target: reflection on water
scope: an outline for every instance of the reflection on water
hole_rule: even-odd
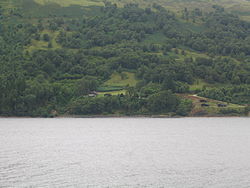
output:
[[[178,119],[118,118],[90,119],[16,119],[0,119],[0,187],[130,187],[233,187],[250,187],[250,118],[192,118]]]

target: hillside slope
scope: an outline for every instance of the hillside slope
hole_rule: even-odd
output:
[[[216,0],[218,1],[210,0],[156,0],[152,1],[142,0],[109,0],[110,2],[115,3],[120,7],[126,5],[124,4],[132,3],[136,3],[145,8],[146,7],[151,6],[155,3],[160,5],[168,9],[177,13],[180,13],[184,8],[193,9],[198,8],[203,10],[204,11],[211,11],[213,5],[218,5],[224,7],[227,11],[232,12],[240,16],[244,19],[246,20],[250,20],[250,1],[246,0]],[[41,4],[52,3],[56,3],[62,6],[79,5],[86,6],[90,6],[94,5],[99,6],[103,6],[104,4],[102,0],[34,0],[38,3]]]
[[[86,0],[64,0],[60,1],[52,0],[2,0],[0,6],[0,115],[33,116],[53,116],[59,114],[112,114],[143,115],[162,114],[171,116],[178,115],[202,114],[213,115],[244,115],[249,111],[250,93],[250,23],[242,20],[237,15],[229,13],[235,6],[235,1],[230,1],[225,10],[221,6],[226,5],[226,0],[220,1],[215,6],[213,1],[165,1],[161,0],[152,2],[140,1],[136,4],[121,0],[117,3]],[[209,98],[208,102],[204,104],[196,99],[186,97],[194,94]],[[211,103],[211,99],[222,102]],[[245,2],[247,8],[248,2],[242,0],[242,6]],[[189,9],[190,4],[195,7]]]

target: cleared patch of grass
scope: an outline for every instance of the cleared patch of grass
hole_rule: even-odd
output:
[[[190,91],[194,91],[201,90],[203,87],[209,85],[207,83],[200,79],[199,79],[195,80],[195,82],[191,85],[190,86]]]
[[[103,94],[110,94],[115,95],[120,94],[125,92],[124,88],[128,86],[134,86],[136,85],[138,81],[135,77],[135,74],[130,72],[124,72],[120,73],[116,72],[112,74],[110,79],[106,81],[103,85],[98,88],[97,91]]]
[[[98,96],[102,96],[101,97],[105,95],[105,94],[116,95],[125,94],[126,92],[126,90],[118,90],[120,91],[116,91],[104,92],[98,92]]]
[[[46,33],[47,32],[51,38],[52,48],[55,49],[61,48],[61,47],[56,41],[57,36],[59,35],[59,31],[53,32],[47,31],[43,31]]]
[[[136,80],[135,75],[134,73],[126,72],[118,73],[116,72],[112,74],[110,80],[106,81],[104,84],[104,86],[118,86],[122,87],[129,86],[135,86],[137,84],[138,80]]]
[[[242,20],[250,22],[250,16],[240,16],[240,17]]]
[[[48,42],[42,41],[43,40],[39,41],[32,39],[31,44],[26,50],[29,52],[31,52],[35,50],[47,50],[48,48]]]
[[[20,2],[17,0],[0,0],[0,5],[2,12],[2,14],[6,16],[10,16],[12,11],[12,10],[16,10],[16,9],[20,8]]]
[[[31,43],[32,44],[25,49],[29,52],[31,52],[35,50],[43,50],[54,49],[58,49],[62,47],[56,42],[56,39],[59,33],[59,31],[57,31],[53,32],[48,30],[45,30],[40,33],[41,37],[40,41],[32,39]],[[44,41],[43,42],[42,37],[44,34],[48,34],[50,38],[50,41],[52,45],[52,48],[48,48],[48,46],[49,42]]]
[[[8,0],[1,0],[0,2],[0,6],[3,7],[5,8],[3,9],[10,9],[15,8],[15,7],[12,1]]]
[[[176,49],[178,50],[178,54],[175,53],[175,49],[172,49],[172,51],[168,53],[168,57],[169,56],[177,60],[178,61],[184,61],[185,58],[191,58],[191,57],[195,59],[199,57],[208,58],[210,57],[208,55],[204,53],[200,53],[193,51],[189,50],[191,49]],[[183,56],[182,51],[183,50],[184,50],[185,54]]]
[[[144,41],[143,42],[143,43],[148,44],[153,44],[151,43],[156,44],[163,44],[166,42],[163,40],[167,38],[163,35],[165,34],[160,33],[156,33],[152,35],[148,35]]]
[[[33,0],[37,3],[43,5],[51,3],[55,3],[61,6],[66,7],[73,5],[88,6],[103,6],[103,2],[99,0]]]
[[[123,87],[119,86],[100,86],[102,87],[98,87],[97,90],[99,92],[108,92],[119,91],[123,90]]]
[[[191,115],[195,115],[193,116],[200,115],[206,115],[211,116],[221,114],[222,111],[235,111],[238,113],[243,114],[245,106],[229,103],[228,103],[221,101],[211,99],[194,95],[184,95],[186,94],[180,96],[192,100],[193,105],[193,109],[191,113]],[[225,107],[218,107],[218,104],[224,104],[227,106]],[[200,106],[203,104],[207,104],[209,106]],[[205,100],[208,102],[202,102],[199,100]],[[225,114],[226,116],[226,113]]]
[[[227,103],[219,101],[214,100],[210,100],[206,103],[210,106],[208,107],[200,107],[201,103],[198,103],[196,107],[196,108],[206,110],[208,114],[219,114],[223,111],[236,111],[241,113],[245,112],[244,111],[245,106],[237,105],[238,104]],[[225,107],[218,107],[218,104],[224,104],[228,106]]]

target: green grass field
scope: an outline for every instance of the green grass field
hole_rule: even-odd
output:
[[[195,80],[195,82],[191,85],[190,86],[190,91],[194,91],[201,90],[204,86],[208,86],[208,84],[202,80],[200,79],[199,79]]]
[[[243,115],[245,107],[245,106],[229,103],[224,102],[207,98],[196,96],[198,95],[184,95],[186,94],[180,96],[192,100],[193,104],[193,108],[191,114],[192,115],[196,116],[200,114],[210,116],[218,115],[219,114],[223,114],[223,111],[233,111]],[[225,107],[218,107],[218,104],[224,104],[227,106]],[[202,107],[201,104],[205,104],[203,103],[210,105],[206,107]],[[206,102],[200,102],[201,99],[208,101]]]
[[[138,81],[136,80],[135,75],[134,73],[126,72],[122,72],[121,74],[116,72],[112,74],[110,79],[103,84],[106,86],[117,86],[121,87],[130,86],[134,86],[136,85]]]
[[[39,40],[36,40],[32,39],[31,44],[31,45],[26,48],[26,51],[31,52],[35,50],[47,50],[48,48],[48,42],[43,41],[42,39],[38,41]],[[47,30],[45,30],[40,33],[41,37],[41,39],[44,34],[48,34],[50,37],[51,42],[52,44],[52,48],[50,49],[58,49],[62,47],[56,42],[56,39],[59,33],[58,31],[54,32]]]
[[[102,92],[98,92],[98,96],[102,96],[101,97],[105,95],[105,94],[116,95],[125,94],[126,92],[126,90],[118,90],[120,91],[116,91]]]
[[[188,49],[184,49],[185,54],[183,56],[181,53],[183,49],[178,48],[177,51],[178,49],[178,54],[175,53],[175,49],[172,49],[172,51],[168,53],[168,56],[173,58],[178,61],[184,61],[184,59],[189,58],[193,57],[192,58],[194,59],[200,57],[205,58],[209,58],[209,56],[208,55],[204,53],[200,53],[193,51],[192,51]]]
[[[165,42],[164,38],[165,40],[166,38],[163,33],[155,33],[157,34],[149,35],[147,36],[143,42],[143,43],[148,44],[154,43],[155,44],[164,44]]]
[[[13,1],[9,0],[1,0],[0,2],[0,6],[6,8],[4,9],[8,9],[15,8],[15,5],[14,7]]]
[[[48,3],[55,3],[60,5],[61,6],[66,7],[72,5],[89,6],[103,6],[103,1],[99,0],[34,0],[35,2],[39,4],[44,5]]]
[[[103,85],[98,88],[97,91],[102,95],[106,94],[117,95],[123,93],[124,95],[125,91],[125,87],[130,86],[134,86],[136,85],[138,81],[135,77],[135,74],[130,72],[126,72],[118,73],[116,72],[112,74],[110,79],[106,81]]]

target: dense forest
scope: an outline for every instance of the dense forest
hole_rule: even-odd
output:
[[[206,12],[198,8],[190,9],[184,8],[179,15],[155,3],[146,8],[136,4],[127,4],[121,7],[105,0],[104,6],[87,6],[74,5],[66,7],[55,4],[48,4],[42,5],[30,0],[5,0],[0,6],[0,115],[7,116],[43,116],[47,117],[66,114],[73,115],[106,115],[110,114],[123,115],[147,115],[162,114],[186,116],[197,108],[197,114],[205,114],[211,112],[223,114],[245,114],[249,113],[250,95],[250,22],[244,21],[238,16],[227,11],[222,6],[214,5],[211,10]],[[189,96],[206,97],[205,104],[197,103]],[[213,104],[208,99],[218,102]],[[9,7],[6,2],[12,2]],[[208,107],[206,112],[204,105]]]

